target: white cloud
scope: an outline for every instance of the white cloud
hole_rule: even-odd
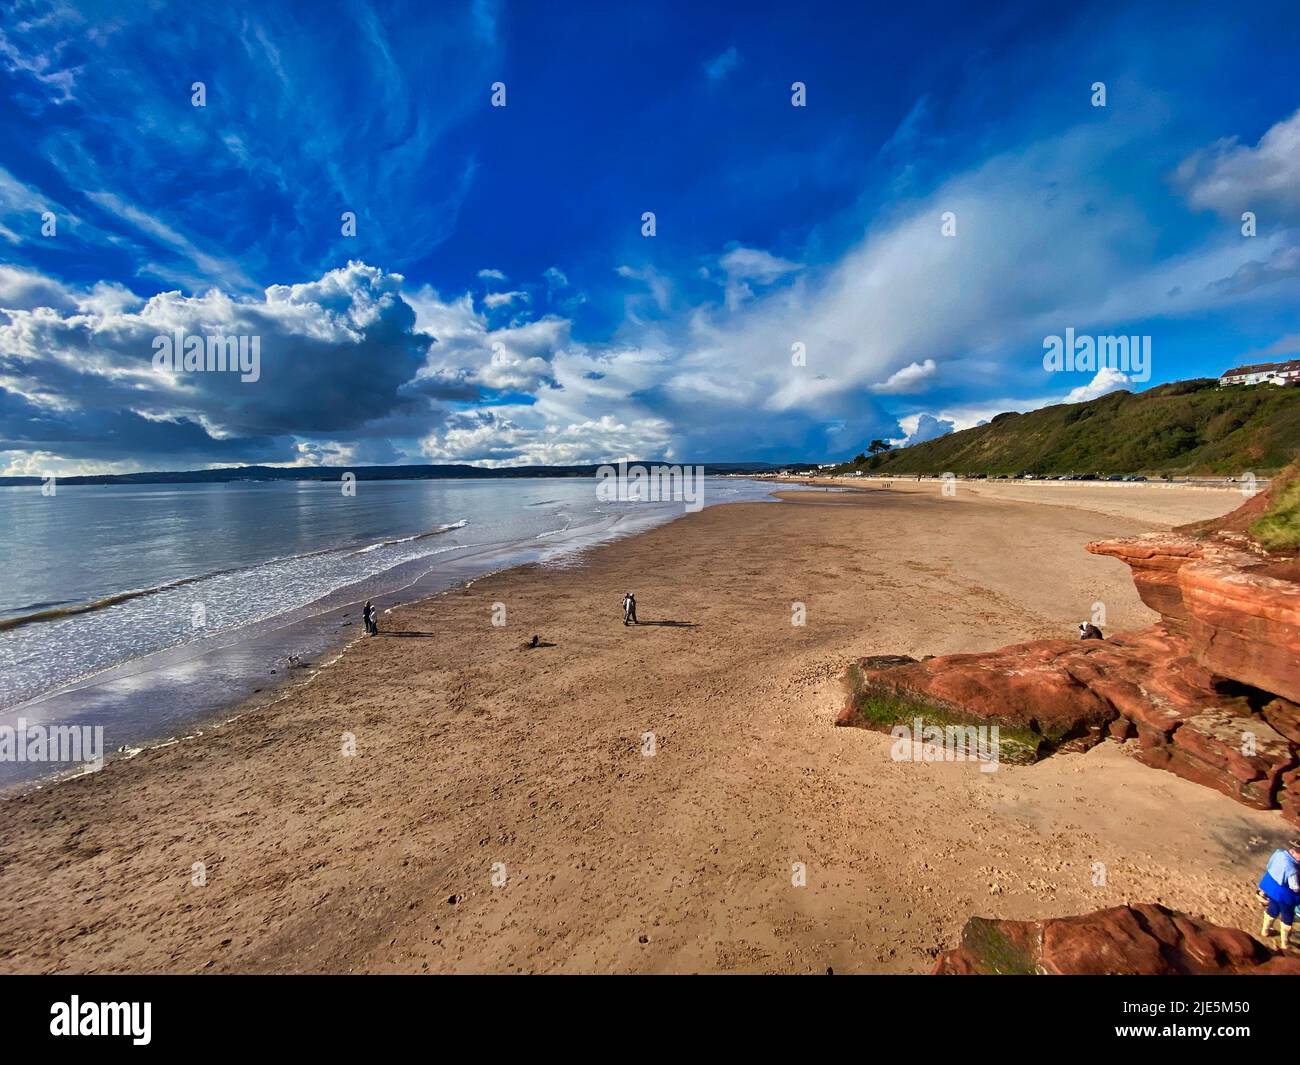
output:
[[[871,391],[877,394],[906,394],[920,391],[926,383],[931,381],[938,375],[938,367],[934,360],[926,358],[922,363],[914,362],[894,372],[885,382],[871,386]]]
[[[39,307],[50,307],[62,310],[73,310],[77,305],[77,299],[63,284],[34,271],[12,266],[0,265],[0,310],[12,309],[29,310]]]
[[[662,457],[668,436],[668,426],[662,422],[626,422],[611,414],[583,421],[556,422],[531,406],[480,408],[453,415],[445,428],[422,442],[423,453],[433,462],[473,461],[486,466],[519,465],[562,465]]]
[[[1054,395],[1015,399],[1010,398],[978,404],[946,407],[936,412],[915,412],[899,418],[899,423],[906,436],[889,441],[896,446],[904,446],[986,424],[999,414],[1011,411],[1025,413],[1058,404],[1084,402],[1128,387],[1132,383],[1127,376],[1109,368],[1103,368],[1096,373],[1091,381],[1072,389],[1064,396]]]
[[[525,302],[540,286],[443,298],[429,286],[406,292],[401,276],[355,263],[304,285],[272,286],[258,297],[212,291],[194,298],[170,291],[142,301],[118,286],[76,291],[20,268],[0,268],[0,324],[13,354],[0,363],[0,384],[43,411],[64,404],[139,411],[139,418],[189,418],[215,441],[284,433],[281,462],[328,454],[362,455],[371,434],[401,435],[428,457],[510,462],[574,462],[663,455],[743,457],[755,447],[805,449],[819,426],[845,440],[882,436],[887,416],[871,396],[906,396],[942,379],[946,394],[974,395],[966,404],[922,411],[903,403],[905,441],[981,423],[1001,411],[1090,398],[1128,383],[1108,371],[1056,398],[1043,395],[1059,385],[1038,363],[1042,338],[1075,323],[1118,334],[1126,322],[1184,316],[1281,291],[1294,282],[1293,243],[1277,233],[1246,242],[1230,234],[1145,268],[1160,236],[1132,198],[1112,195],[1105,169],[1089,164],[1116,147],[1116,126],[1099,123],[991,160],[892,212],[884,211],[836,261],[819,265],[815,247],[788,259],[759,248],[730,246],[703,275],[724,284],[724,294],[691,278],[677,288],[666,274],[645,262],[617,268],[630,284],[621,328],[600,348],[574,342],[569,320],[551,313],[535,319]],[[169,324],[256,329],[287,349],[296,387],[226,396],[198,382],[167,383],[139,376],[140,344]],[[101,204],[124,212],[138,230],[193,259],[200,253],[182,234],[116,200]],[[1240,166],[1235,148],[1217,153],[1204,174]],[[1287,157],[1267,136],[1247,159]],[[554,266],[543,275],[552,298],[569,280]],[[25,447],[58,455],[57,442],[29,434]],[[957,215],[957,237],[939,231],[943,211]],[[97,425],[70,439],[84,450],[92,433],[119,430]],[[790,363],[794,343],[806,347],[806,366]],[[6,422],[35,435],[39,418]],[[479,279],[506,282],[503,271],[484,268]]]
[[[1225,139],[1188,157],[1177,169],[1176,176],[1194,207],[1211,210],[1231,220],[1238,220],[1243,211],[1254,211],[1265,226],[1271,220],[1270,215],[1289,223],[1300,223],[1300,110],[1272,126],[1253,147],[1240,144],[1236,138]]]
[[[1097,371],[1092,381],[1071,390],[1062,402],[1067,403],[1077,403],[1089,401],[1110,393],[1128,388],[1132,382],[1128,375],[1109,367],[1103,367]]]
[[[728,276],[733,278],[771,282],[788,273],[802,269],[802,265],[779,257],[761,249],[738,247],[727,252],[720,257],[719,264]]]
[[[553,315],[492,329],[486,316],[476,311],[469,293],[448,302],[429,286],[405,295],[415,311],[415,330],[433,339],[426,364],[412,384],[435,396],[459,399],[473,398],[485,391],[534,393],[554,385],[553,362],[555,355],[569,344],[569,321]]]
[[[1077,323],[1090,323],[1097,333],[1124,332],[1128,323],[1189,316],[1287,292],[1288,239],[1278,236],[1245,241],[1223,233],[1191,251],[1149,263],[1160,234],[1132,197],[1114,195],[1111,175],[1094,160],[1125,148],[1138,135],[1133,128],[1090,125],[991,159],[893,213],[882,213],[858,243],[827,266],[788,271],[795,264],[748,248],[731,251],[732,287],[722,304],[701,304],[678,314],[672,323],[636,321],[624,336],[650,340],[669,354],[660,392],[685,443],[728,441],[725,411],[744,411],[749,437],[771,442],[790,429],[806,434],[811,425],[869,423],[866,432],[879,435],[880,412],[864,411],[860,393],[894,394],[941,377],[945,387],[978,396],[960,408],[928,413],[961,429],[1013,407],[1063,401],[1059,398],[997,400],[998,395],[1042,397],[1052,383],[1040,363],[1042,338]],[[1218,284],[1263,257],[1269,269],[1255,286]],[[755,296],[742,274],[782,280]],[[944,237],[940,221],[947,210],[957,218],[957,236]],[[803,344],[807,365],[791,365],[791,347]]]
[[[900,418],[899,423],[905,432],[905,436],[888,441],[896,447],[904,447],[938,438],[955,431],[956,427],[953,421],[936,417],[926,413],[919,413]]]
[[[520,290],[489,293],[482,298],[486,308],[495,309],[509,305],[517,301],[525,303],[531,302],[531,298],[527,292]]]
[[[638,268],[627,265],[621,265],[615,268],[619,277],[642,282],[648,290],[648,297],[643,293],[635,293],[625,298],[625,316],[631,323],[639,323],[643,321],[642,311],[652,307],[662,314],[670,309],[672,294],[669,279],[651,266]]]
[[[232,297],[215,289],[199,297],[166,291],[144,300],[116,286],[100,285],[84,293],[15,271],[0,275],[0,287],[21,295],[49,294],[44,306],[6,310],[0,320],[0,450],[44,452],[104,466],[132,459],[157,470],[181,462],[285,461],[290,458],[290,435],[345,434],[365,436],[369,424],[428,411],[428,401],[398,391],[423,363],[429,339],[414,332],[415,313],[401,298],[401,277],[355,262],[304,284],[270,286],[260,298]],[[258,338],[261,371],[256,381],[243,381],[232,372],[159,372],[153,367],[154,339],[179,330],[188,335]]]
[[[723,254],[718,262],[725,276],[725,304],[728,310],[735,310],[755,296],[754,285],[761,287],[771,285],[785,276],[803,270],[803,264],[792,262],[760,249],[744,247],[737,247]]]

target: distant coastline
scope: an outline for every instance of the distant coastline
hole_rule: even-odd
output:
[[[579,465],[500,467],[481,467],[464,464],[314,467],[278,467],[257,465],[186,471],[166,471],[57,477],[58,485],[206,483],[273,481],[318,481],[337,480],[350,472],[359,481],[392,480],[542,478],[569,477],[594,477],[603,464],[592,463]],[[761,473],[779,471],[797,472],[818,469],[814,463],[729,462],[700,464],[708,475]],[[0,476],[0,487],[43,485],[46,478],[35,476]],[[642,466],[664,465],[665,460],[639,460]]]

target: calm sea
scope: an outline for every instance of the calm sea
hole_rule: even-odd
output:
[[[528,562],[563,564],[584,548],[668,521],[683,514],[683,503],[607,502],[597,500],[594,479],[560,479],[359,482],[354,496],[343,495],[337,482],[60,486],[52,497],[35,487],[0,488],[0,726],[65,724],[103,727],[107,752],[185,733],[256,690],[286,680],[288,654],[313,663],[358,630],[359,604],[369,597],[383,608],[430,594],[507,566]],[[734,478],[707,478],[704,505],[769,497],[773,486]],[[0,758],[0,790],[67,768]],[[624,589],[614,589],[614,611]]]

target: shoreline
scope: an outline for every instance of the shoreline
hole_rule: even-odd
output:
[[[0,715],[16,720],[31,717],[30,724],[94,726],[84,707],[94,707],[94,715],[112,722],[114,705],[141,698],[140,678],[152,678],[155,689],[173,689],[173,698],[192,700],[190,676],[200,672],[221,677],[224,688],[215,702],[203,692],[207,705],[181,713],[172,730],[156,728],[152,721],[137,722],[129,732],[112,737],[103,750],[105,764],[138,755],[139,751],[189,738],[279,700],[283,694],[310,681],[324,665],[333,663],[361,638],[356,630],[362,601],[372,599],[381,616],[510,569],[577,556],[597,545],[640,535],[644,530],[677,520],[691,511],[670,509],[649,514],[628,511],[608,523],[597,521],[574,530],[564,528],[547,537],[464,545],[451,557],[435,557],[397,564],[376,579],[334,589],[316,601],[197,642],[172,645],[104,667],[61,686],[4,708]],[[87,768],[73,763],[46,772],[0,781],[0,801],[86,774]],[[196,583],[211,577],[211,573],[172,582],[173,587]],[[770,485],[758,485],[762,499],[776,501]],[[149,591],[124,593],[112,598],[133,599]],[[152,704],[178,717],[153,694]]]
[[[923,971],[971,913],[1020,918],[1074,912],[1131,898],[1160,898],[1238,925],[1251,910],[1237,887],[1282,822],[1131,760],[1115,747],[992,773],[889,761],[889,737],[831,727],[840,700],[834,677],[852,654],[972,651],[1057,632],[1094,596],[1105,598],[1116,630],[1146,622],[1125,570],[1081,551],[1086,539],[1162,524],[975,496],[940,504],[931,489],[717,506],[587,551],[567,567],[517,566],[392,611],[393,633],[352,643],[333,665],[266,705],[200,735],[0,803],[0,971],[820,971]],[[645,625],[626,629],[616,621],[624,585],[637,592]],[[488,622],[493,603],[507,603],[511,621],[503,631]],[[1088,875],[1097,860],[1111,870],[1111,885],[1098,889]],[[793,601],[807,604],[807,626],[791,626]],[[807,865],[807,887],[790,885],[793,862]],[[655,733],[655,755],[642,754],[645,733]],[[522,650],[535,631],[549,647]],[[348,733],[358,754],[341,753]]]
[[[267,686],[195,720],[194,731],[145,741],[124,751],[105,752],[104,766],[128,761],[143,753],[199,739],[207,733],[235,723],[250,714],[270,708],[299,689],[307,687],[326,670],[343,660],[350,650],[367,639],[366,635],[350,633],[339,637],[324,650],[329,659],[318,664],[309,663],[300,669],[286,668],[282,679],[264,682]],[[49,789],[101,770],[78,767],[0,788],[0,805],[10,799]],[[419,607],[443,595],[468,590],[476,581],[540,564],[534,561],[512,563],[467,579],[442,590],[391,606],[380,612],[381,616],[400,610]],[[362,604],[358,601],[346,605],[359,608]],[[576,556],[588,548],[576,550]]]

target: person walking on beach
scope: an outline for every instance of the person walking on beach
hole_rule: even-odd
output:
[[[1274,920],[1280,919],[1280,949],[1284,951],[1288,949],[1297,904],[1300,900],[1300,839],[1294,839],[1288,842],[1286,849],[1279,849],[1272,854],[1259,884],[1259,891],[1267,901],[1267,908],[1260,936],[1266,939],[1271,933]]]
[[[370,601],[366,601],[363,613],[363,619],[367,635],[371,636],[376,635],[378,631],[375,616],[375,609]]]
[[[623,622],[625,626],[629,624],[638,624],[636,613],[636,603],[635,598],[631,592],[627,592],[622,602],[624,618]]]

